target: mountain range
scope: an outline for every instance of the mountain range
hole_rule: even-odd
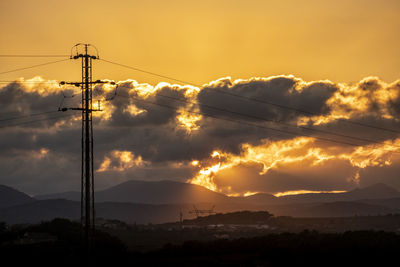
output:
[[[197,185],[167,180],[157,181],[142,181],[132,180],[117,185],[108,189],[96,192],[96,201],[101,202],[113,202],[153,204],[188,204],[206,202],[212,203],[229,202],[236,201],[234,202],[257,204],[279,204],[302,203],[328,202],[339,201],[354,201],[364,199],[375,199],[400,198],[400,192],[393,188],[381,183],[376,184],[363,188],[359,188],[343,193],[311,193],[292,195],[277,197],[271,194],[263,193],[259,193],[245,197],[229,197],[223,194],[212,191]],[[64,199],[76,201],[80,201],[80,192],[70,191],[62,193],[42,195],[35,196],[36,200],[53,199]]]
[[[319,193],[292,195],[277,197],[270,194],[261,193],[245,197],[231,197],[212,191],[200,186],[186,183],[165,180],[153,182],[131,180],[105,190],[96,192],[96,216],[108,219],[117,219],[131,223],[160,223],[179,220],[179,212],[183,212],[185,218],[194,218],[189,212],[195,208],[202,209],[209,209],[216,204],[215,212],[228,212],[244,210],[266,210],[277,216],[316,217],[340,217],[360,215],[373,215],[395,213],[400,213],[400,192],[395,189],[384,184],[377,184],[363,188],[359,188],[343,193]],[[31,197],[8,186],[0,186],[0,220],[9,223],[29,223],[61,217],[78,220],[80,215],[80,192],[68,192]]]
[[[4,185],[0,185],[0,209],[12,206],[20,205],[33,202],[36,200],[26,194],[19,191],[10,187]]]
[[[152,204],[187,204],[205,202],[221,202],[228,201],[230,198],[224,195],[207,189],[201,186],[185,183],[166,180],[160,181],[142,181],[132,180],[120,184],[102,191],[98,191],[95,196],[97,202],[112,202]],[[46,195],[39,195],[34,198],[41,200],[46,199],[65,199],[69,200],[80,201],[80,192],[73,192],[69,192]]]

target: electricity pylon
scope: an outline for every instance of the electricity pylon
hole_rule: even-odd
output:
[[[216,214],[215,210],[214,212],[215,205],[213,205],[211,209],[198,209],[194,204],[193,207],[194,209],[189,211],[189,214],[195,214],[196,216],[196,218],[198,218],[202,215],[204,214],[209,215]]]
[[[97,111],[101,111],[99,103],[98,109],[94,109],[92,103],[92,85],[102,83],[115,83],[106,81],[92,81],[92,60],[99,59],[97,48],[89,44],[84,44],[78,43],[71,50],[71,59],[77,59],[81,58],[82,66],[82,78],[81,82],[61,82],[60,85],[70,84],[81,88],[82,96],[82,102],[81,107],[64,108],[60,108],[59,111],[76,110],[82,110],[82,137],[81,142],[82,152],[81,185],[81,222],[85,244],[88,251],[92,244],[92,238],[94,233],[95,227],[94,189],[93,149],[93,137],[92,112]],[[88,52],[89,47],[93,47],[96,51],[96,55],[90,55]]]

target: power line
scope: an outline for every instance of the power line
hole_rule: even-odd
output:
[[[222,90],[216,88],[212,89],[208,88],[204,88],[205,90],[209,90],[228,95],[247,100],[270,105],[280,108],[287,109],[300,113],[311,115],[319,115],[315,113],[295,108],[284,105],[278,104],[272,102],[244,96]],[[159,77],[199,87],[203,86],[194,83],[178,79],[168,76],[159,74],[123,64],[118,63],[103,59],[99,59],[108,63],[120,66]],[[350,120],[341,121],[344,122],[360,126],[396,133],[400,133],[400,131],[368,124],[366,124]],[[0,55],[0,57],[60,57],[64,57],[68,55]],[[2,72],[0,74],[3,74],[26,69],[32,68],[55,63],[67,60],[67,59],[62,60],[45,63],[23,68]],[[25,82],[18,82],[21,83],[47,83],[45,82],[27,81]],[[12,81],[0,81],[0,83],[8,83]],[[310,130],[310,128],[304,127],[299,128],[304,128]],[[344,136],[343,137],[353,138],[354,137]],[[323,131],[321,130],[311,129],[317,131]],[[333,133],[328,133],[329,134],[335,134]]]
[[[260,121],[270,122],[283,125],[289,127],[298,128],[311,131],[327,134],[345,138],[371,143],[379,144],[379,141],[363,138],[356,137],[348,135],[337,133],[332,132],[319,129],[309,128],[310,127],[292,125],[284,122],[268,119],[254,115],[246,114],[217,107],[206,104],[201,104],[190,101],[180,98],[165,95],[158,93],[157,96],[159,96],[170,99],[178,101],[185,103],[207,108],[219,111],[252,119]],[[399,146],[391,145],[394,147],[400,148]]]
[[[202,115],[213,118],[217,119],[246,125],[263,129],[270,130],[282,133],[288,134],[292,136],[294,135],[296,136],[300,134],[298,133],[281,129],[278,129],[261,125],[257,124],[250,123],[245,121],[237,120],[228,118],[224,118],[216,116],[212,114],[204,113],[206,112],[186,111],[189,113],[200,115]],[[308,137],[310,137],[323,141],[336,143],[348,145],[353,146],[360,146],[360,144],[351,143],[349,142],[343,141],[327,138],[310,135],[306,134],[301,134]],[[166,108],[168,108],[176,111],[177,109],[168,105],[157,103],[132,96],[129,97],[137,101],[159,106]]]
[[[49,55],[44,55],[26,54],[1,54],[0,57],[17,58],[25,57],[23,58],[32,57],[42,57],[40,58],[47,57],[68,57],[71,55],[61,55],[57,54]]]
[[[282,109],[286,109],[291,110],[296,112],[315,116],[319,115],[319,114],[312,112],[292,107],[280,104],[273,103],[273,102],[255,98],[245,96],[222,90],[215,88],[213,89],[204,87],[203,90],[207,90],[223,94],[232,96],[238,98],[269,105],[277,107]],[[185,84],[192,85],[200,88],[203,86],[198,84],[182,80],[148,71],[138,68],[103,59],[99,59],[108,63],[123,67],[162,78],[166,78],[167,79]],[[400,131],[383,127],[367,124],[351,120],[339,120],[342,122],[364,127],[400,134]]]
[[[61,60],[53,61],[39,64],[27,67],[20,68],[7,71],[3,72],[0,72],[0,74],[4,74],[18,71],[29,69],[42,66],[53,64],[60,62],[66,61],[70,59],[63,59]]]
[[[17,123],[13,124],[5,125],[0,126],[0,128],[7,128],[17,126],[29,124],[39,122],[48,120],[52,120],[61,118],[68,117],[75,115],[76,114],[71,113],[71,114],[64,115],[53,117],[51,117],[40,119],[24,122]]]
[[[267,119],[260,117],[248,114],[244,114],[239,112],[228,110],[221,108],[204,104],[200,104],[189,101],[182,99],[164,95],[158,94],[159,96],[172,99],[183,102],[205,107],[245,117],[264,121],[282,124],[289,127],[295,127],[303,129],[322,133],[351,139],[361,141],[372,143],[380,143],[378,141],[363,138],[355,137],[338,133],[331,132],[323,130],[311,128],[303,126],[296,126],[278,121],[274,120]],[[191,84],[190,82],[185,81],[173,78],[168,76],[162,75],[152,72],[141,70],[141,69],[114,62],[102,59],[100,60],[113,64],[132,69],[138,71],[144,72],[148,74],[155,75],[164,78],[176,81],[183,83]],[[246,97],[223,91],[217,89],[214,91],[254,101],[260,101],[259,99],[255,99]],[[60,61],[55,61],[41,64],[25,68],[18,69],[13,71],[36,67],[60,62],[65,60],[58,60]],[[261,101],[264,103],[277,106],[277,107],[288,108],[289,107],[284,106],[272,103],[273,102]],[[295,111],[300,111],[297,109],[293,108],[289,108]],[[381,129],[380,127],[371,126],[375,128]],[[356,123],[359,125],[363,125],[362,123]],[[7,120],[11,120],[14,118],[6,119]],[[312,114],[311,112],[307,112],[308,114]],[[199,86],[194,84],[192,85]]]
[[[42,84],[49,83],[51,84],[55,82],[53,81],[24,81],[12,80],[14,81],[8,80],[10,81],[0,81],[0,84],[7,84],[14,83],[31,84]]]
[[[278,129],[270,127],[239,120],[235,119],[218,117],[218,116],[204,112],[199,112],[187,110],[188,113],[196,114],[198,115],[202,115],[216,119],[232,122],[237,123],[244,125],[243,124],[254,127],[263,129],[270,130],[281,133],[288,134],[292,136],[297,136],[300,134],[295,132],[281,129]],[[342,141],[334,139],[316,136],[308,134],[306,134],[300,133],[304,136],[305,136],[317,139],[322,141],[335,143],[359,147],[362,145],[344,141]],[[133,99],[137,101],[159,106],[177,111],[177,109],[168,105],[154,102],[135,97],[136,96],[125,96]],[[391,151],[394,153],[400,153],[400,152]]]
[[[99,59],[102,61],[112,64],[120,66],[134,70],[140,72],[163,78],[171,80],[190,85],[195,85],[193,86],[202,87],[199,85],[197,85],[193,83],[182,80],[176,79],[175,78],[163,75],[148,71],[138,68],[122,64],[118,63],[103,59]]]
[[[25,115],[24,116],[14,117],[4,119],[0,119],[0,122],[8,121],[12,120],[16,120],[25,118],[38,116],[47,114],[56,113],[59,111],[47,111],[45,112],[37,113]]]
[[[225,112],[258,120],[282,124],[286,126],[299,128],[307,130],[314,131],[337,136],[351,139],[361,141],[372,143],[379,143],[378,141],[372,140],[336,133],[331,132],[302,126],[296,126],[278,121],[267,119],[252,115],[229,110],[209,105],[196,103],[182,99],[164,95],[158,94],[159,96],[172,99],[183,102],[205,107]],[[315,115],[315,113],[310,112],[278,104],[271,102],[239,95],[229,92],[224,91],[217,89],[211,90],[213,91],[241,98],[266,104],[275,106],[281,108],[289,109],[298,112],[305,113],[311,115]],[[101,60],[106,62],[112,64],[120,66],[149,74],[167,79],[176,81],[182,83],[190,84],[196,86],[200,87],[202,86],[193,83],[167,76],[158,74],[154,72],[147,71],[134,67],[103,59]],[[0,74],[3,74],[16,71],[32,68],[56,63],[68,60],[69,59],[64,59],[40,64],[28,67],[2,72]],[[0,55],[4,57],[38,57],[45,56],[43,57],[60,56],[67,56],[65,55]],[[393,130],[371,125],[367,125],[357,122],[353,123],[361,126],[372,127],[372,128],[400,133],[400,132]],[[1,120],[0,121],[5,121],[17,119],[26,117],[42,115],[41,113],[19,117],[17,118],[12,118]],[[26,83],[36,83],[36,81],[31,82],[27,81]],[[5,83],[9,81],[0,81],[0,83]],[[209,88],[203,88],[209,90]]]
[[[226,91],[215,88],[213,89],[207,88],[203,89],[208,90],[235,97],[237,98],[246,99],[246,100],[260,103],[274,106],[279,108],[286,109],[294,111],[298,113],[301,113],[309,115],[318,116],[319,114],[295,108],[284,105],[278,104],[272,102],[259,99],[240,95]],[[400,131],[368,124],[366,124],[351,120],[340,120],[343,122],[355,125],[386,131],[400,134]]]

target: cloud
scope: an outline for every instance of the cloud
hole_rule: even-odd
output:
[[[239,95],[245,98],[255,99],[266,102],[281,105],[291,106],[295,109],[304,109],[317,114],[324,114],[329,112],[329,108],[325,103],[337,89],[333,83],[329,82],[318,82],[306,83],[299,79],[292,76],[278,76],[267,78],[255,78],[247,80],[237,80],[233,81],[229,78],[225,78],[209,84],[199,93],[198,99],[201,104],[220,107],[222,109],[248,115],[241,118],[252,121],[261,121],[257,118],[263,118],[264,120],[286,122],[296,121],[300,114],[294,110],[287,109],[283,109],[273,105],[268,105],[251,101],[236,97],[233,95]],[[202,111],[208,113],[237,118],[241,116],[211,109],[206,106],[202,106]]]
[[[400,138],[393,141],[387,141],[377,145],[371,145],[349,149],[339,148],[335,146],[320,143],[316,143],[314,138],[304,137],[299,137],[289,140],[284,140],[272,142],[266,138],[260,145],[254,146],[243,143],[240,154],[233,154],[220,151],[214,151],[210,156],[210,158],[196,164],[199,169],[197,174],[192,178],[188,180],[188,182],[206,187],[214,191],[218,191],[224,193],[229,194],[238,190],[250,190],[226,179],[228,175],[230,180],[247,179],[252,176],[261,179],[269,179],[269,173],[271,170],[282,171],[305,177],[312,177],[316,174],[326,178],[327,166],[336,165],[348,166],[351,165],[353,171],[352,175],[340,173],[341,177],[335,177],[337,180],[345,178],[350,182],[358,182],[360,170],[370,167],[382,167],[392,165],[392,153],[400,153]],[[251,173],[243,170],[245,169],[251,169]],[[333,175],[337,176],[339,172],[335,171]],[[235,172],[229,171],[233,169],[237,170]],[[221,178],[226,182],[221,183]],[[286,187],[282,182],[281,186]],[[254,173],[256,169],[258,173]]]
[[[393,159],[400,146],[396,131],[381,131],[378,127],[399,129],[398,119],[400,99],[400,81],[389,84],[375,77],[368,77],[355,84],[334,83],[330,81],[305,81],[295,76],[274,76],[272,77],[235,80],[224,78],[206,84],[201,88],[164,83],[155,86],[131,80],[119,81],[117,87],[109,84],[101,84],[94,88],[94,104],[99,98],[103,111],[94,113],[94,128],[96,184],[99,188],[109,186],[128,179],[172,179],[197,183],[228,194],[244,194],[250,192],[280,192],[292,190],[307,190],[322,191],[343,190],[368,182],[378,181],[385,171],[394,177],[396,172],[387,171],[397,167],[398,161]],[[35,194],[75,189],[79,191],[81,126],[80,112],[68,111],[0,122],[0,131],[1,183],[11,185]],[[19,117],[51,110],[57,111],[63,96],[78,96],[65,98],[64,107],[79,107],[79,88],[61,87],[54,81],[48,82],[41,78],[34,78],[37,83],[10,83],[0,88],[1,118]],[[359,140],[343,137],[347,135],[370,140]],[[378,128],[366,128],[362,124],[372,124]],[[318,138],[332,139],[340,142],[327,142]],[[320,130],[315,132],[297,126]],[[24,124],[36,119],[41,120],[34,123]],[[342,143],[353,143],[359,146],[350,146]],[[389,183],[400,185],[388,178]],[[70,117],[60,117],[69,114],[76,114]],[[320,132],[338,133],[342,136]],[[369,171],[378,177],[373,178]],[[270,105],[259,101],[274,103]],[[261,100],[256,102],[248,99]]]
[[[98,172],[113,171],[117,171],[121,172],[134,167],[144,165],[149,163],[145,162],[144,162],[141,156],[136,157],[131,151],[125,151],[113,150],[105,156],[103,161],[100,165],[99,169],[96,171]]]

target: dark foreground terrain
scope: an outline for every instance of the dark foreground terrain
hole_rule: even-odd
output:
[[[182,236],[203,237],[201,240],[176,242],[173,244],[166,238],[164,245],[157,249],[141,251],[130,248],[127,244],[103,230],[97,231],[95,235],[95,243],[91,261],[93,266],[293,266],[382,266],[392,261],[397,262],[400,245],[400,236],[394,232],[376,231],[352,231],[336,233],[323,233],[306,230],[296,233],[274,233],[263,230],[258,232],[258,236],[253,234],[246,237],[232,238],[222,235],[215,238],[215,232],[202,228],[174,230],[152,229],[133,230],[121,223],[122,228],[126,227],[126,234],[133,231],[142,232],[135,238],[150,239],[157,235],[162,239],[163,233],[172,232],[178,241]],[[0,255],[3,262],[8,262],[18,266],[79,266],[84,264],[86,260],[81,244],[80,224],[64,219],[55,220],[35,225],[8,227],[2,223],[0,231]]]

